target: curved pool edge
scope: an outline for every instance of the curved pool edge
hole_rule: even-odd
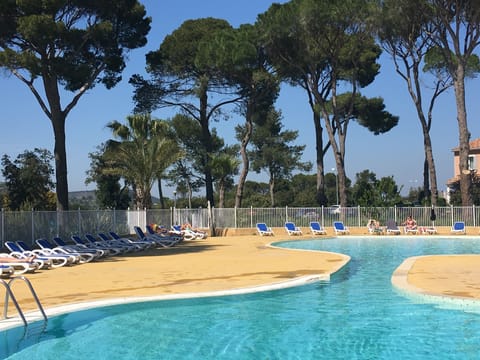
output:
[[[405,259],[394,271],[391,277],[391,283],[400,294],[416,302],[432,304],[442,307],[459,310],[476,312],[480,313],[480,299],[455,295],[447,295],[419,288],[413,285],[408,282],[408,276],[409,272],[417,260],[423,258],[435,256],[436,255],[424,255],[422,256],[416,256]]]
[[[339,256],[342,260],[337,268],[333,269],[329,274],[331,275],[337,273],[347,265],[351,261],[351,257],[345,254],[330,251],[320,250],[303,249],[297,248],[290,248],[279,246],[274,245],[276,244],[280,244],[284,242],[292,242],[292,240],[281,240],[266,244],[266,247],[270,247],[270,248],[286,250],[293,251],[308,252],[312,252],[320,254],[331,254]],[[312,239],[299,239],[294,241],[312,241]]]
[[[322,281],[330,281],[330,277],[345,267],[351,260],[350,256],[339,253],[323,251],[303,249],[287,248],[273,245],[273,243],[267,243],[266,247],[291,251],[298,251],[332,254],[339,256],[341,260],[337,266],[327,273],[305,275],[286,280],[258,285],[249,286],[231,289],[200,292],[192,292],[146,296],[138,296],[120,297],[72,303],[44,308],[47,318],[73,312],[108,306],[122,305],[131,303],[198,298],[224,296],[238,295],[284,289],[300,286]],[[0,332],[8,329],[24,325],[20,317],[13,317],[0,320]],[[24,313],[27,323],[43,320],[43,315],[37,310]],[[274,241],[277,243],[286,242],[291,240]]]
[[[68,313],[96,308],[134,303],[145,302],[169,300],[174,300],[211,297],[238,295],[284,289],[322,281],[330,281],[330,274],[317,274],[315,275],[307,275],[284,281],[273,283],[234,289],[205,292],[198,292],[151,296],[133,297],[122,297],[62,305],[44,309],[48,318]],[[0,331],[7,330],[19,326],[23,326],[23,323],[19,317],[13,317],[0,321]],[[28,324],[37,321],[43,321],[40,311],[31,311],[24,314]]]

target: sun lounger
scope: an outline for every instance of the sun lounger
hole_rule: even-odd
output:
[[[29,272],[35,272],[41,266],[35,262],[28,262],[24,260],[16,258],[8,254],[4,253],[0,253],[0,265],[10,266],[14,271],[13,275],[20,275]],[[6,259],[3,263],[1,258],[8,258],[8,262]]]
[[[437,231],[435,227],[433,226],[421,226],[419,227],[418,228],[418,232],[421,234],[433,235],[437,233]]]
[[[257,223],[256,226],[257,232],[258,232],[260,236],[273,236],[274,234],[273,230],[264,223]]]
[[[404,234],[417,234],[418,230],[418,228],[416,227],[409,227],[405,226],[404,229]]]
[[[333,222],[333,227],[336,235],[345,235],[350,233],[349,229],[340,221],[337,221]]]
[[[90,249],[86,247],[75,244],[67,244],[62,238],[58,237],[53,237],[53,241],[57,247],[63,250],[68,254],[72,254],[80,256],[80,263],[90,262],[91,261],[96,260],[104,256],[105,252],[98,250],[94,249]]]
[[[32,249],[26,242],[22,241],[17,241],[16,243],[22,250],[33,253],[37,255],[37,257],[44,258],[51,258],[51,261],[60,263],[59,258],[63,258],[67,262],[60,266],[69,266],[80,261],[77,257],[73,257],[59,252],[58,251],[54,251],[40,247],[40,249]]]
[[[199,231],[193,229],[187,228],[182,229],[182,226],[178,225],[172,225],[171,228],[171,233],[176,235],[178,236],[182,236],[183,239],[187,241],[198,239],[203,239],[207,237],[207,235],[205,232]]]
[[[96,247],[103,250],[108,250],[113,256],[122,254],[128,251],[127,250],[126,248],[117,247],[107,243],[101,241],[90,234],[85,234],[85,239],[94,247]]]
[[[177,243],[182,241],[183,239],[184,241],[184,237],[180,231],[180,233],[171,231],[167,231],[166,228],[162,227],[163,230],[164,228],[164,231],[159,233],[159,232],[154,231],[152,227],[148,224],[146,227],[147,236],[152,236],[158,238],[162,240],[167,240],[176,241]],[[192,230],[192,234],[193,236],[193,232]]]
[[[95,250],[100,252],[102,257],[105,257],[113,255],[114,251],[113,253],[110,249],[102,248],[94,244],[93,244],[89,241],[83,240],[80,236],[76,235],[72,235],[71,238],[74,243],[81,249],[93,251],[95,251]]]
[[[115,232],[113,231],[109,231],[109,233],[111,236],[113,238],[117,240],[123,239],[122,240],[132,244],[135,245],[141,246],[144,249],[146,249],[154,246],[154,243],[146,241],[141,241],[133,240],[127,237],[122,237]]]
[[[286,230],[288,235],[302,235],[302,232],[300,228],[296,227],[296,225],[292,222],[285,222],[285,230]]]
[[[385,231],[385,227],[379,226],[379,222],[373,219],[370,219],[367,224],[367,229],[369,234],[382,235],[383,235]]]
[[[463,221],[459,221],[454,223],[451,229],[451,233],[458,234],[466,234],[466,229],[465,224]]]
[[[135,252],[143,250],[146,247],[144,247],[139,244],[134,244],[130,243],[124,239],[120,238],[121,239],[110,238],[107,234],[103,233],[98,233],[99,238],[104,242],[109,243],[115,246],[126,248],[129,252]]]
[[[84,255],[80,253],[76,252],[70,252],[60,247],[52,245],[48,240],[43,238],[44,239],[38,239],[35,241],[40,248],[45,251],[46,254],[53,254],[69,256],[73,263],[84,263],[90,261],[91,256]]]
[[[56,268],[64,266],[69,264],[69,258],[62,256],[42,254],[40,250],[35,252],[28,249],[23,249],[20,245],[16,243],[11,241],[6,241],[5,245],[11,252],[11,254],[15,254],[23,258],[27,258],[31,256],[35,256],[38,261],[40,265],[40,269]]]
[[[169,239],[162,239],[158,237],[149,235],[146,235],[140,227],[136,226],[134,226],[134,230],[137,236],[140,241],[147,241],[166,248],[171,247],[177,244],[178,242],[177,240]]]
[[[171,229],[172,234],[174,234],[178,236],[181,236],[184,240],[189,241],[194,240],[196,239],[196,235],[193,232],[189,231],[182,230],[180,225],[173,225],[172,224]]]
[[[313,222],[310,222],[310,229],[313,235],[322,235],[326,234],[326,230],[322,227],[320,223],[315,221],[311,221]]]
[[[13,267],[6,264],[0,264],[0,277],[2,277],[3,278],[12,276],[14,273],[14,269]]]
[[[387,234],[400,235],[401,233],[401,231],[398,227],[398,226],[394,220],[387,220],[386,225],[386,232]]]

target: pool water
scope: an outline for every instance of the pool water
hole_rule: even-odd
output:
[[[417,237],[404,237],[344,238],[286,242],[280,244],[285,247],[324,250],[343,253],[352,256],[351,263],[327,282],[268,292],[231,296],[150,302],[100,308],[72,313],[50,318],[46,332],[37,331],[23,337],[23,327],[0,332],[0,358],[17,359],[112,359],[368,359],[478,359],[480,355],[480,314],[475,307],[466,305],[454,309],[413,299],[393,288],[390,282],[391,273],[408,257],[426,254],[443,254],[480,253],[480,240],[466,238],[448,239]]]

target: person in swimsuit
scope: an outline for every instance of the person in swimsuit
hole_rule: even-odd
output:
[[[412,216],[408,216],[404,223],[403,224],[407,230],[413,230],[417,229],[417,224],[415,220]]]

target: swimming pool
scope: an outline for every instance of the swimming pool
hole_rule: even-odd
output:
[[[339,252],[353,257],[350,264],[326,283],[317,283],[289,289],[242,295],[141,303],[92,309],[50,318],[47,331],[33,334],[22,340],[23,328],[13,329],[0,333],[0,358],[17,359],[33,358],[46,359],[83,359],[87,358],[148,359],[432,359],[465,359],[478,358],[480,347],[480,314],[470,307],[454,310],[410,299],[395,290],[390,283],[391,274],[405,258],[424,254],[461,253],[480,253],[480,240],[461,238],[411,237],[366,238],[346,237],[319,240],[283,242],[281,246]]]

